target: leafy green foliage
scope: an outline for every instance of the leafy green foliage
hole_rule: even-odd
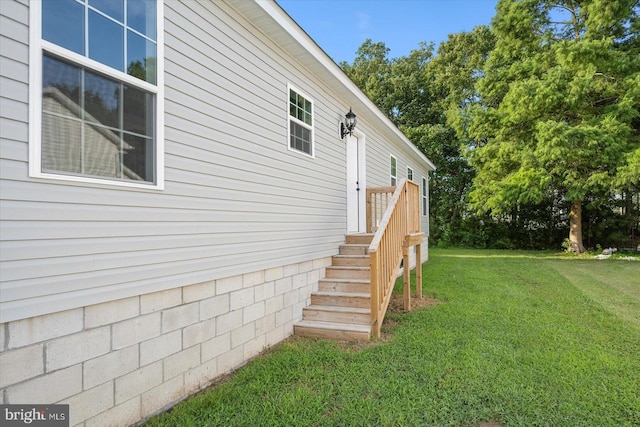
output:
[[[357,50],[357,55],[352,66],[344,62],[339,64],[347,74],[370,99],[383,111],[389,116],[393,116],[393,102],[391,99],[393,91],[391,87],[391,62],[388,56],[389,50],[383,42],[374,43],[370,40],[366,40]]]
[[[430,178],[431,243],[443,246],[542,248],[558,248],[568,233],[575,249],[583,250],[583,237],[588,246],[633,245],[640,231],[640,6],[639,0],[560,0],[499,1],[491,28],[482,25],[469,32],[453,34],[435,50],[434,44],[424,43],[405,57],[391,59],[385,43],[368,40],[359,48],[353,64],[341,63],[346,73],[438,167]]]
[[[477,174],[470,198],[480,212],[506,213],[518,206],[539,203],[548,198],[560,198],[579,205],[585,198],[626,191],[640,190],[636,151],[640,145],[640,130],[638,126],[640,114],[640,52],[637,45],[637,34],[633,34],[637,20],[637,1],[606,2],[598,0],[582,1],[567,0],[556,2],[542,0],[506,1],[499,2],[492,26],[497,41],[484,69],[484,77],[476,84],[485,107],[473,111],[469,133],[472,139],[484,142],[468,152]],[[582,236],[578,235],[576,245],[582,247]],[[570,217],[580,225],[582,217]],[[560,22],[553,22],[554,16],[560,16]]]

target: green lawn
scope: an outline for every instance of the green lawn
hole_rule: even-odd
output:
[[[367,346],[297,338],[292,338],[238,371],[232,378],[180,404],[170,412],[151,419],[148,426],[295,426],[348,426],[352,425],[411,426],[431,425],[472,426],[640,426],[640,261],[575,259],[557,254],[530,252],[454,250],[430,250],[431,259],[424,267],[424,294],[435,299],[437,304],[408,313],[392,312],[387,315],[381,341]],[[401,295],[401,283],[394,290]]]

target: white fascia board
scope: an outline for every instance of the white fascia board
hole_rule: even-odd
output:
[[[355,96],[408,146],[412,150],[425,162],[432,171],[437,168],[397,127],[359,88],[342,70],[294,20],[273,0],[255,0],[256,4],[284,30],[292,37],[316,60],[335,77],[338,81],[342,85]]]

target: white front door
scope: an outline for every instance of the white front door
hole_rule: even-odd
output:
[[[364,136],[355,134],[346,136],[347,152],[347,233],[366,232],[366,185]]]

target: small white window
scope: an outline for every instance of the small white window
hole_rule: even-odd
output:
[[[428,212],[428,195],[427,178],[423,177],[422,178],[422,195],[421,193],[422,199],[422,214],[423,216],[427,216]]]
[[[289,87],[289,118],[288,122],[289,130],[289,149],[313,156],[313,143],[314,139],[313,122],[313,102],[307,96],[303,95],[296,89]]]
[[[393,186],[397,185],[397,160],[392,154],[390,157],[390,181],[392,186]]]
[[[409,181],[413,181],[413,169],[411,167],[407,167],[407,178]]]
[[[162,1],[150,0],[57,0],[31,3],[31,57],[30,166],[30,176],[90,182],[107,182],[121,185],[158,188],[163,187],[163,92]]]

